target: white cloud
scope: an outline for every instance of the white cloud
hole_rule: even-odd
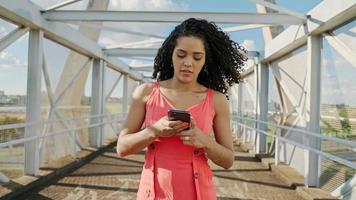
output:
[[[17,67],[26,67],[26,63],[21,62],[16,56],[10,53],[4,52],[0,52],[0,68],[4,68]]]
[[[0,26],[0,37],[2,37],[6,35],[7,33],[6,29],[4,28],[6,27]]]
[[[352,27],[351,29],[350,27],[350,32],[356,33],[356,27]]]
[[[131,1],[123,0],[114,0],[109,3],[109,10],[135,11],[182,11],[187,10],[187,5],[181,3],[177,4],[170,0],[144,0],[146,1],[138,0],[129,0]],[[115,27],[129,31],[148,33],[158,35],[162,32],[166,24],[154,23],[118,23],[108,22],[103,24],[106,26],[110,26]],[[147,40],[150,38],[146,37],[129,34],[121,33],[116,33],[105,31],[101,34],[100,44],[103,46],[108,46],[140,41]],[[145,45],[139,47],[150,47],[150,45]]]
[[[244,47],[249,51],[256,51],[256,47],[255,42],[254,40],[244,40],[242,44],[243,48]]]

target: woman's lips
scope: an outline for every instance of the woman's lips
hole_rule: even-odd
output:
[[[183,75],[190,76],[192,73],[193,75],[193,72],[188,70],[180,70],[180,71]]]
[[[181,72],[188,73],[194,73],[192,71],[188,70],[181,70]]]

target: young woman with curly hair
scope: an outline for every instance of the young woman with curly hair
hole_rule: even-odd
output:
[[[216,199],[216,193],[212,178],[212,172],[207,162],[208,159],[227,170],[232,166],[234,158],[232,139],[230,127],[230,115],[227,96],[228,89],[234,83],[239,83],[241,68],[245,60],[244,54],[245,50],[236,43],[225,33],[212,22],[200,19],[190,18],[178,25],[164,41],[155,58],[153,76],[158,82],[143,84],[137,87],[134,93],[128,114],[119,136],[117,146],[117,152],[120,157],[136,153],[147,147],[145,158],[137,199],[178,199],[191,200],[195,199],[204,200]],[[179,121],[169,121],[167,114],[168,109],[176,109],[188,111],[191,117],[190,123]]]

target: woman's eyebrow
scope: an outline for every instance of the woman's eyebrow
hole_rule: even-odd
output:
[[[188,52],[182,49],[178,49],[176,50],[184,53],[186,53]],[[193,54],[204,54],[204,52],[196,51],[198,52],[193,52]]]

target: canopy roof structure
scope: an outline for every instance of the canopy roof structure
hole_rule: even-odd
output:
[[[15,124],[0,124],[0,131],[15,130],[15,136],[0,141],[0,148],[11,148],[15,145],[23,144],[23,164],[24,174],[37,175],[41,166],[67,155],[76,156],[76,152],[86,146],[100,147],[116,139],[120,125],[127,114],[133,90],[141,83],[152,82],[153,62],[159,48],[174,26],[191,17],[213,21],[239,43],[247,46],[247,61],[242,74],[243,81],[239,85],[235,85],[229,90],[233,135],[254,146],[255,153],[267,153],[274,156],[276,166],[282,161],[304,176],[306,186],[324,187],[335,196],[346,199],[355,197],[356,147],[356,83],[354,77],[356,73],[356,0],[316,0],[308,2],[309,10],[304,12],[289,6],[291,1],[281,3],[277,0],[241,0],[237,2],[225,0],[220,3],[231,3],[231,7],[245,3],[247,10],[232,9],[228,11],[212,9],[218,1],[175,1],[171,0],[151,1],[89,0],[0,0],[0,113],[5,116],[10,113],[5,107],[23,107],[22,111],[13,112],[22,113],[23,122]],[[2,74],[10,73],[14,82],[21,73],[10,72],[18,65],[24,65],[26,83],[21,84],[26,94],[10,95],[14,85],[9,78],[2,82]],[[322,175],[330,173],[330,166],[344,170],[347,178],[342,180],[336,176],[326,180]],[[243,38],[255,30],[259,48],[249,48]],[[5,182],[8,178],[0,169],[0,179]],[[148,5],[152,5],[151,9],[143,9]],[[191,4],[197,5],[193,10]],[[205,8],[210,5],[210,9],[198,9]],[[330,187],[332,181],[337,182]]]

